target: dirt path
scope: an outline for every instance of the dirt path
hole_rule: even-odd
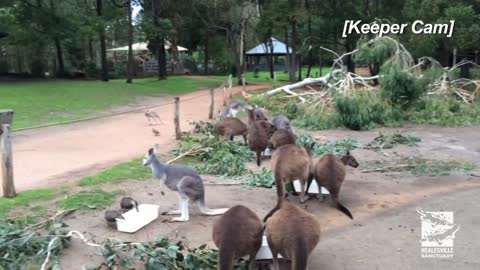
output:
[[[13,133],[13,152],[15,183],[17,190],[46,187],[65,183],[96,172],[118,163],[141,157],[145,151],[155,143],[159,144],[164,148],[170,148],[174,143],[173,104],[168,104],[174,100],[170,97],[151,97],[142,105],[161,104],[167,105],[152,109],[163,119],[162,124],[153,127],[162,133],[159,137],[154,137],[143,111],[70,124],[16,132]],[[208,116],[209,100],[208,89],[181,96],[180,101],[180,122],[182,131],[190,130],[189,121],[207,120]],[[215,96],[216,112],[223,102],[223,90],[217,89]],[[269,87],[265,85],[249,85],[246,90],[256,90]],[[233,87],[234,94],[241,92],[242,87]]]

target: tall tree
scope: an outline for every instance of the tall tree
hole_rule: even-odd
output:
[[[107,81],[109,80],[108,71],[108,66],[106,54],[106,41],[105,28],[101,19],[102,18],[103,8],[103,0],[96,0],[96,7],[97,15],[100,19],[98,30],[100,45],[100,49],[101,69],[101,73],[100,77],[102,81]]]

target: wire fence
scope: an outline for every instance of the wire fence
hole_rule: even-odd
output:
[[[69,124],[86,121],[94,120],[104,118],[126,114],[147,110],[149,109],[161,107],[174,104],[176,102],[172,101],[156,105],[147,106],[133,109],[124,111],[111,113],[78,119],[76,119],[65,121],[54,123],[35,126],[15,129],[12,130],[12,132],[15,132],[35,129],[53,126],[57,126]],[[206,96],[210,95],[210,92],[205,94],[199,95],[193,97],[181,99],[181,101],[187,101],[192,100]],[[224,82],[218,87],[214,89],[214,93],[217,90],[222,88],[229,84],[227,80],[226,82]]]

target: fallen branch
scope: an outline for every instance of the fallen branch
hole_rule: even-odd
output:
[[[193,154],[195,154],[204,150],[204,148],[199,147],[195,147],[179,155],[171,160],[167,161],[166,164],[169,164],[177,160],[182,158],[183,157]]]
[[[61,210],[56,213],[53,217],[51,217],[44,221],[28,226],[24,229],[25,231],[32,230],[36,230],[40,229],[44,227],[48,224],[53,222],[59,218],[62,218],[69,215],[75,211],[77,210],[75,209],[67,209],[65,210]]]
[[[385,167],[381,168],[371,169],[366,170],[362,170],[362,174],[363,173],[379,172],[392,171],[399,169],[415,168],[416,167],[415,165],[403,164],[402,165],[390,166]]]

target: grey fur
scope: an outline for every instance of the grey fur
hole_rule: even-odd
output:
[[[229,105],[227,105],[224,111],[219,114],[219,116],[220,118],[225,117],[236,117],[236,115],[240,110],[245,111],[252,108],[248,103],[242,100],[234,100],[236,101],[232,101]]]
[[[160,162],[157,157],[158,145],[155,145],[155,150],[151,147],[143,159],[143,165],[151,167],[153,176],[160,180],[161,184],[167,186],[170,190],[177,191],[180,197],[179,210],[177,211],[170,211],[163,214],[181,214],[181,218],[173,218],[172,221],[189,221],[188,204],[188,200],[191,200],[197,204],[202,213],[209,215],[216,215],[220,214],[229,209],[210,209],[205,206],[205,193],[203,181],[198,173],[193,168],[179,164],[165,164]]]
[[[282,115],[279,115],[272,118],[271,123],[276,129],[284,129],[291,130],[291,124],[288,118]]]

